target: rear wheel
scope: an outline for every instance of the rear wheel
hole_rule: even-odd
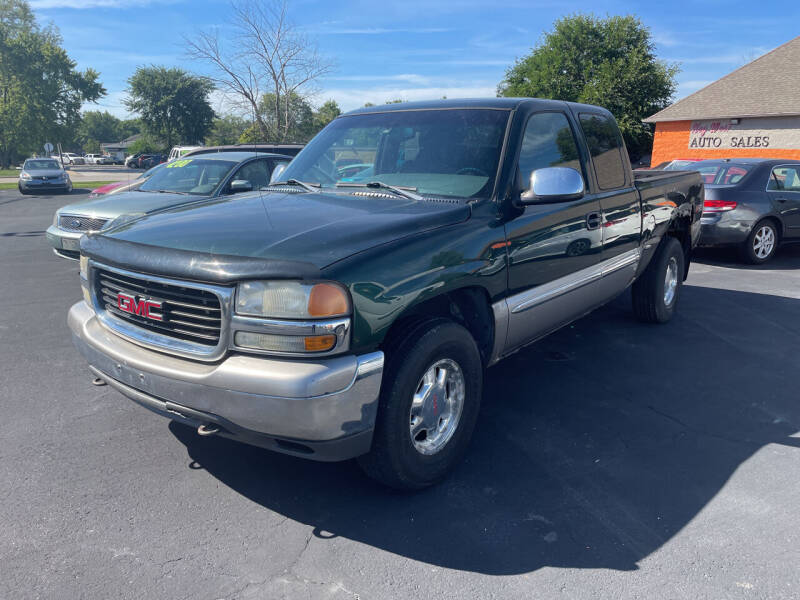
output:
[[[753,264],[763,264],[772,258],[777,250],[779,240],[779,236],[777,228],[774,222],[770,220],[765,220],[756,224],[741,249],[742,258],[747,262]]]
[[[684,254],[681,244],[673,236],[663,240],[647,268],[632,286],[633,311],[637,318],[643,322],[658,323],[665,323],[671,319],[675,311],[681,291],[684,273]]]
[[[461,459],[467,448],[478,416],[482,387],[483,366],[477,346],[471,334],[462,326],[444,319],[430,319],[413,326],[401,342],[389,350],[371,452],[359,459],[359,464],[369,476],[383,484],[399,489],[420,489],[441,481]]]

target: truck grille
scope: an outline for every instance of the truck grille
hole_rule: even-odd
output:
[[[77,215],[60,215],[59,220],[59,227],[64,230],[73,232],[96,231],[102,228],[102,227],[107,221],[107,219],[97,218],[93,218]]]
[[[143,329],[168,337],[206,346],[214,347],[219,344],[221,333],[221,307],[219,298],[212,291],[152,281],[145,278],[126,275],[96,267],[94,281],[97,303],[108,313],[119,319]],[[134,309],[140,300],[144,299],[161,304],[159,311],[160,320],[149,318],[140,311],[129,312],[121,310],[120,305],[132,306],[130,302],[120,302],[120,294],[133,300]]]

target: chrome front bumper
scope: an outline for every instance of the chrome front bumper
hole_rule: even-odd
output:
[[[232,354],[218,363],[204,363],[161,353],[130,342],[107,330],[98,320],[95,312],[82,300],[69,310],[68,321],[75,345],[89,363],[93,372],[123,394],[163,416],[194,426],[213,425],[221,435],[282,452],[319,460],[345,460],[369,451],[377,408],[383,369],[383,352],[376,352],[358,356],[350,355],[314,360],[285,359]]]

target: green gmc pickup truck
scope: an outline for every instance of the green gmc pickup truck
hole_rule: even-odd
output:
[[[80,242],[83,300],[72,307],[68,319],[75,343],[96,377],[152,411],[195,428],[200,436],[223,436],[305,458],[334,461],[357,457],[367,474],[388,485],[412,490],[440,481],[464,455],[479,414],[484,368],[631,289],[633,311],[643,322],[664,323],[674,315],[700,229],[704,187],[697,172],[646,172],[634,175],[614,118],[603,108],[548,100],[504,98],[403,104],[363,109],[341,116],[320,132],[270,185],[252,193],[220,197],[135,218],[109,230],[84,236]]]

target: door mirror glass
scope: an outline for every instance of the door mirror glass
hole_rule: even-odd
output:
[[[548,167],[535,170],[530,174],[530,188],[521,194],[520,199],[522,204],[557,202],[579,199],[584,195],[584,183],[583,178],[579,172],[571,168],[565,167]]]
[[[277,182],[275,181],[280,181],[280,177],[288,166],[289,162],[280,162],[275,165],[270,178],[270,183]]]
[[[250,181],[246,180],[233,180],[230,185],[230,190],[232,194],[244,192],[252,191],[253,187]]]

